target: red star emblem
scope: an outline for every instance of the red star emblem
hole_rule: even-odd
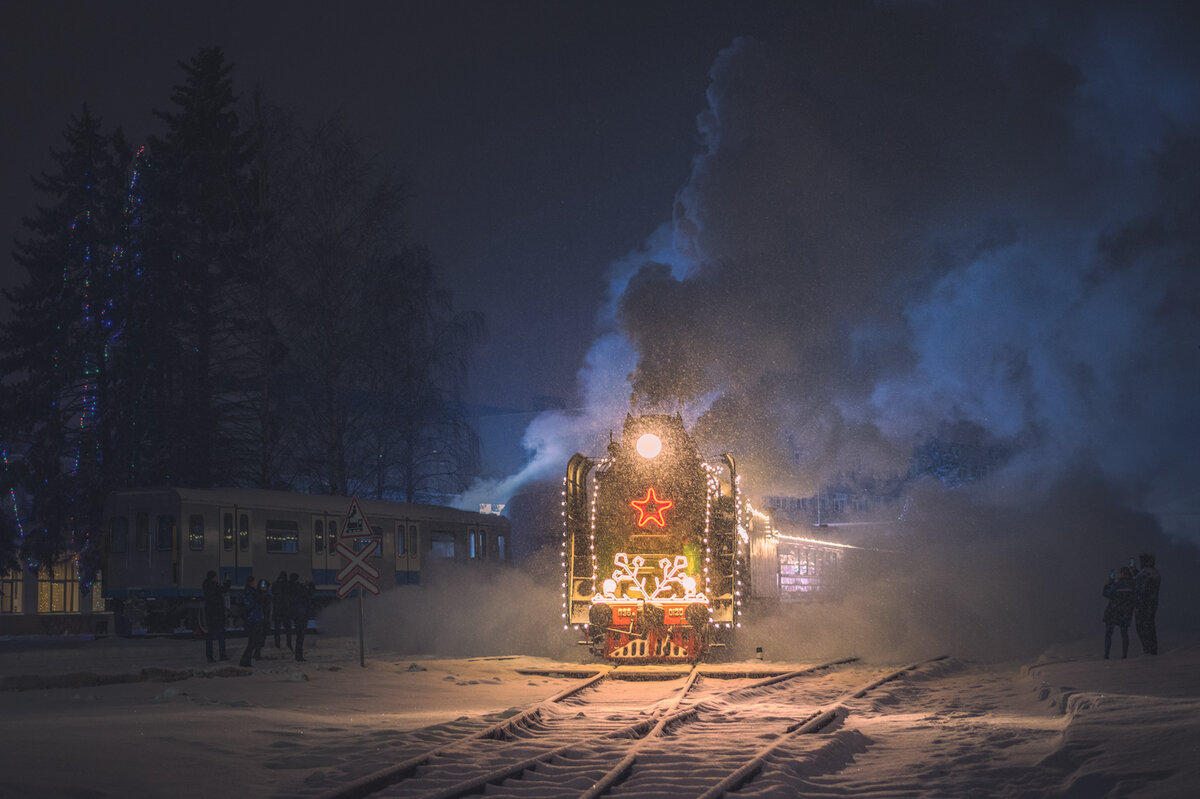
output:
[[[645,500],[632,500],[631,505],[639,511],[638,528],[644,527],[650,522],[654,522],[661,528],[665,528],[665,522],[663,518],[663,512],[673,507],[673,501],[657,498],[654,487],[649,487]]]

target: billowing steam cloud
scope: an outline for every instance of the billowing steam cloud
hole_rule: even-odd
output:
[[[613,268],[612,291],[583,378],[590,417],[547,417],[529,433],[555,454],[545,472],[560,476],[565,451],[583,447],[632,408],[685,410],[707,452],[737,452],[753,497],[774,493],[806,496],[838,472],[905,474],[915,445],[956,429],[1011,452],[1004,466],[970,493],[925,495],[905,572],[878,569],[860,574],[890,600],[891,634],[967,629],[1049,639],[1078,624],[1099,627],[1099,586],[1109,567],[1146,548],[1172,554],[1164,598],[1196,575],[1196,553],[1178,542],[1200,539],[1195,487],[1200,459],[1200,82],[1191,12],[1144,4],[1014,4],[840,3],[768,41],[739,39],[717,57],[699,127],[703,143],[668,227]],[[886,639],[880,615],[863,608],[864,638]]]

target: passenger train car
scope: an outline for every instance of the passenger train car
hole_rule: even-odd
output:
[[[564,485],[563,508],[564,622],[585,632],[591,652],[607,659],[624,662],[696,661],[719,643],[718,632],[736,626],[742,607],[743,572],[749,537],[734,459],[727,454],[715,463],[704,461],[678,415],[627,415],[620,441],[610,441],[606,457],[591,458],[578,453],[570,459]]]
[[[351,498],[260,490],[163,488],[115,492],[107,500],[105,514],[104,594],[116,616],[140,618],[151,631],[203,626],[201,584],[210,569],[239,589],[249,576],[274,581],[279,573],[298,573],[301,580],[314,582],[318,597],[332,597],[343,559],[334,547],[352,502]],[[470,561],[507,560],[511,543],[509,521],[504,517],[437,506],[359,499],[359,508],[379,539],[374,556],[382,574],[381,585],[419,583],[432,558]]]

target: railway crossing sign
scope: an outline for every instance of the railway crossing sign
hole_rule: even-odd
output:
[[[379,594],[378,581],[381,575],[380,570],[366,559],[376,551],[377,541],[355,497],[350,507],[342,533],[335,545],[335,551],[346,560],[336,577],[338,587],[336,592],[337,598],[343,598],[356,588],[364,589],[374,594]],[[357,543],[357,547],[349,543],[353,538]]]
[[[335,593],[340,600],[358,588],[359,620],[360,665],[365,668],[364,617],[364,592],[369,591],[375,595],[379,594],[378,581],[381,575],[380,570],[367,560],[382,542],[375,537],[355,496],[351,503],[342,532],[334,546],[335,551],[347,560],[337,575],[338,588]]]

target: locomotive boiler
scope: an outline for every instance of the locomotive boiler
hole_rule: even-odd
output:
[[[734,459],[726,453],[715,464],[704,460],[679,415],[627,415],[620,440],[610,440],[606,456],[594,458],[577,453],[570,459],[565,479],[563,502],[564,624],[585,632],[585,642],[596,655],[618,662],[694,662],[704,657],[738,625],[742,603],[742,573],[748,537],[740,518],[743,509]]]

